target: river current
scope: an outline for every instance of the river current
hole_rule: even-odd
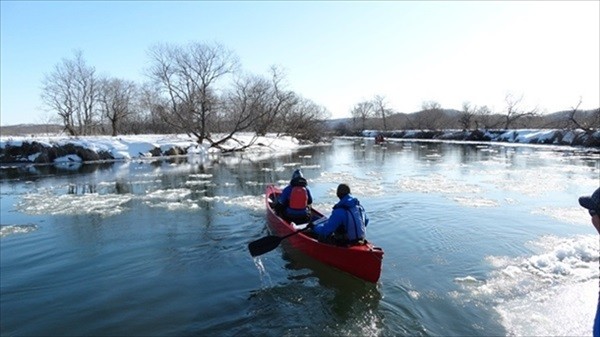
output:
[[[380,147],[370,139],[336,139],[332,144],[301,149],[292,153],[259,159],[243,155],[229,155],[207,162],[188,157],[154,161],[145,160],[62,168],[42,167],[3,168],[0,183],[0,251],[1,309],[0,332],[2,336],[46,335],[211,336],[358,336],[419,336],[512,335],[527,336],[590,335],[598,296],[599,240],[586,211],[577,204],[578,196],[591,194],[600,184],[600,153],[567,147],[480,143],[424,142],[389,142]],[[385,251],[382,274],[378,284],[369,284],[283,247],[252,259],[246,244],[267,235],[264,200],[265,185],[285,185],[296,167],[302,169],[314,197],[314,206],[328,215],[336,201],[335,188],[340,182],[347,182],[370,216],[367,238]]]

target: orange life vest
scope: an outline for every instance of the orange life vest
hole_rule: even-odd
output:
[[[295,186],[294,188],[293,186],[290,196],[289,207],[293,209],[301,210],[306,208],[308,204],[308,197],[307,192],[305,187],[299,186]]]

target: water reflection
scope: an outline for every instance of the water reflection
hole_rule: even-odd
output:
[[[323,310],[330,312],[336,323],[348,335],[375,336],[383,327],[383,317],[378,307],[382,296],[376,284],[366,282],[343,272],[339,271],[309,257],[293,249],[286,247],[282,254],[282,258],[286,261],[285,267],[293,273],[287,278],[293,281],[305,281],[309,283],[316,278],[319,286],[329,290],[330,296],[324,297],[320,304]],[[339,334],[340,330],[334,330]]]
[[[63,169],[63,167],[59,165],[30,165],[32,164],[22,165],[0,166],[0,181],[7,180],[31,180],[46,177],[65,176],[77,174],[91,174],[100,171],[111,170],[116,163],[110,162],[104,162],[102,163],[98,163],[79,165],[78,167],[68,170]]]
[[[294,250],[284,249],[281,255],[286,262],[285,267],[289,272],[286,283],[251,291],[249,298],[251,305],[250,313],[259,322],[265,319],[271,319],[271,310],[277,310],[277,316],[291,315],[295,317],[293,325],[288,322],[285,326],[272,326],[268,334],[273,336],[292,335],[379,336],[384,329],[385,318],[379,307],[382,295],[377,285],[363,281],[345,273],[333,269]],[[273,303],[278,303],[274,309]]]
[[[552,148],[422,142],[389,142],[384,146],[374,146],[372,141],[339,140],[333,145],[300,150],[292,154],[260,160],[242,154],[206,161],[187,156],[165,160],[83,165],[76,173],[42,167],[15,178],[2,169],[2,220],[9,224],[31,224],[2,227],[2,288],[3,309],[12,314],[2,319],[2,335],[41,334],[45,331],[69,331],[83,335],[112,334],[293,336],[298,335],[503,335],[524,330],[506,328],[499,315],[538,311],[548,293],[560,294],[561,289],[528,276],[524,280],[538,283],[530,298],[512,290],[500,276],[511,276],[534,258],[538,263],[530,270],[538,274],[548,259],[543,250],[557,251],[556,257],[582,246],[589,239],[573,238],[566,247],[555,250],[553,241],[536,254],[527,243],[552,234],[558,237],[591,234],[588,215],[576,205],[577,196],[597,186],[600,160],[596,153]],[[329,211],[336,200],[335,187],[340,181],[349,182],[371,217],[368,238],[387,251],[379,284],[369,284],[284,247],[253,261],[246,244],[267,234],[264,204],[265,184],[287,184],[294,168],[302,167],[319,209]],[[583,270],[579,266],[597,264],[597,259],[573,260],[573,274]],[[585,335],[573,316],[563,326]],[[506,262],[500,269],[488,263],[490,255]],[[455,280],[476,280],[475,292],[465,286]],[[585,249],[597,252],[595,235]],[[35,324],[23,324],[37,317],[50,317]],[[550,335],[557,324],[522,323],[550,327]],[[573,294],[581,294],[581,284],[574,282]],[[570,280],[574,275],[559,275],[558,282]],[[61,306],[51,306],[59,293],[62,299]],[[495,287],[487,300],[480,294]],[[512,326],[523,324],[512,317]]]
[[[95,184],[70,184],[68,187],[67,194],[76,194],[74,195],[80,194],[93,193],[97,193],[97,185]]]

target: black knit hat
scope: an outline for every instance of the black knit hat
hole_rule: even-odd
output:
[[[350,194],[350,188],[347,184],[343,184],[343,183],[338,185],[336,193],[339,199],[341,199],[348,194]]]
[[[591,196],[583,196],[579,198],[579,202],[581,206],[589,210],[595,211],[600,213],[600,188],[597,188]]]
[[[292,175],[292,179],[303,178],[303,175],[300,169],[296,169],[293,173]]]

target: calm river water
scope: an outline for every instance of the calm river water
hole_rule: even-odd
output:
[[[377,146],[369,139],[338,139],[330,146],[320,146],[262,160],[246,156],[227,156],[206,164],[192,158],[93,165],[67,170],[46,167],[0,171],[1,207],[1,315],[1,336],[46,335],[135,335],[264,336],[332,335],[341,336],[590,335],[598,293],[598,237],[585,210],[578,206],[577,197],[591,193],[600,183],[600,155],[571,148],[427,142],[400,142]],[[312,190],[316,207],[328,214],[336,199],[334,191],[339,182],[347,182],[372,218],[367,233],[369,240],[384,249],[383,272],[378,284],[368,284],[282,247],[253,260],[247,250],[247,243],[268,234],[263,199],[266,184],[286,185],[293,170],[301,166]]]

